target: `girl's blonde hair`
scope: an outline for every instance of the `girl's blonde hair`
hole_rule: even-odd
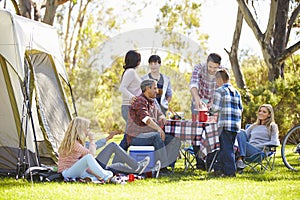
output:
[[[272,132],[272,128],[276,123],[275,124],[274,112],[273,108],[271,104],[264,104],[259,107],[257,112],[259,112],[259,111],[262,107],[267,109],[269,113],[270,117],[269,116],[266,120],[266,124],[264,124],[268,129],[270,135]],[[257,118],[256,122],[252,125],[254,125],[253,128],[256,126],[261,125],[261,120]]]
[[[75,117],[70,123],[66,131],[63,139],[58,150],[58,153],[67,155],[70,154],[74,146],[76,141],[77,141],[84,146],[85,144],[86,136],[90,123],[91,122],[87,119],[80,117]]]

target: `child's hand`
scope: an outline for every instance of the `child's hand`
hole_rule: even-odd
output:
[[[93,132],[89,132],[88,135],[89,141],[94,141],[95,139],[95,134]]]

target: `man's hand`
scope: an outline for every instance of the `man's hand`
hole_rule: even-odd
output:
[[[161,116],[163,117],[160,117],[159,122],[160,125],[165,125],[167,122],[167,120],[165,116]]]
[[[120,133],[119,131],[115,130],[113,132],[112,130],[106,138],[107,141],[111,139],[116,135]]]
[[[198,93],[198,92],[197,88],[191,88],[191,90],[190,91],[193,97],[194,101],[194,106],[196,110],[199,110],[207,106],[206,105],[203,101],[202,103],[202,101]]]
[[[160,133],[160,136],[163,141],[165,141],[165,134],[163,130],[161,128],[158,132]]]
[[[206,104],[199,98],[195,99],[194,105],[195,103],[195,108],[196,110],[200,110],[204,108],[206,108]]]
[[[155,122],[150,118],[149,118],[146,123],[147,125],[155,130],[160,133],[160,136],[164,142],[165,138],[165,134],[161,127]]]

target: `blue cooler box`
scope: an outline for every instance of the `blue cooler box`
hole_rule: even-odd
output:
[[[154,146],[130,146],[129,151],[130,156],[134,158],[136,161],[140,161],[144,159],[147,156],[151,157],[150,158],[150,162],[148,166],[147,167],[144,172],[149,172],[155,165],[155,158],[154,151],[155,153]]]

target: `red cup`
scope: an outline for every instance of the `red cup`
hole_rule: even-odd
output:
[[[134,174],[128,174],[128,182],[133,182],[134,180]]]
[[[199,122],[207,122],[208,120],[208,115],[207,111],[199,111],[198,116],[199,118]]]

